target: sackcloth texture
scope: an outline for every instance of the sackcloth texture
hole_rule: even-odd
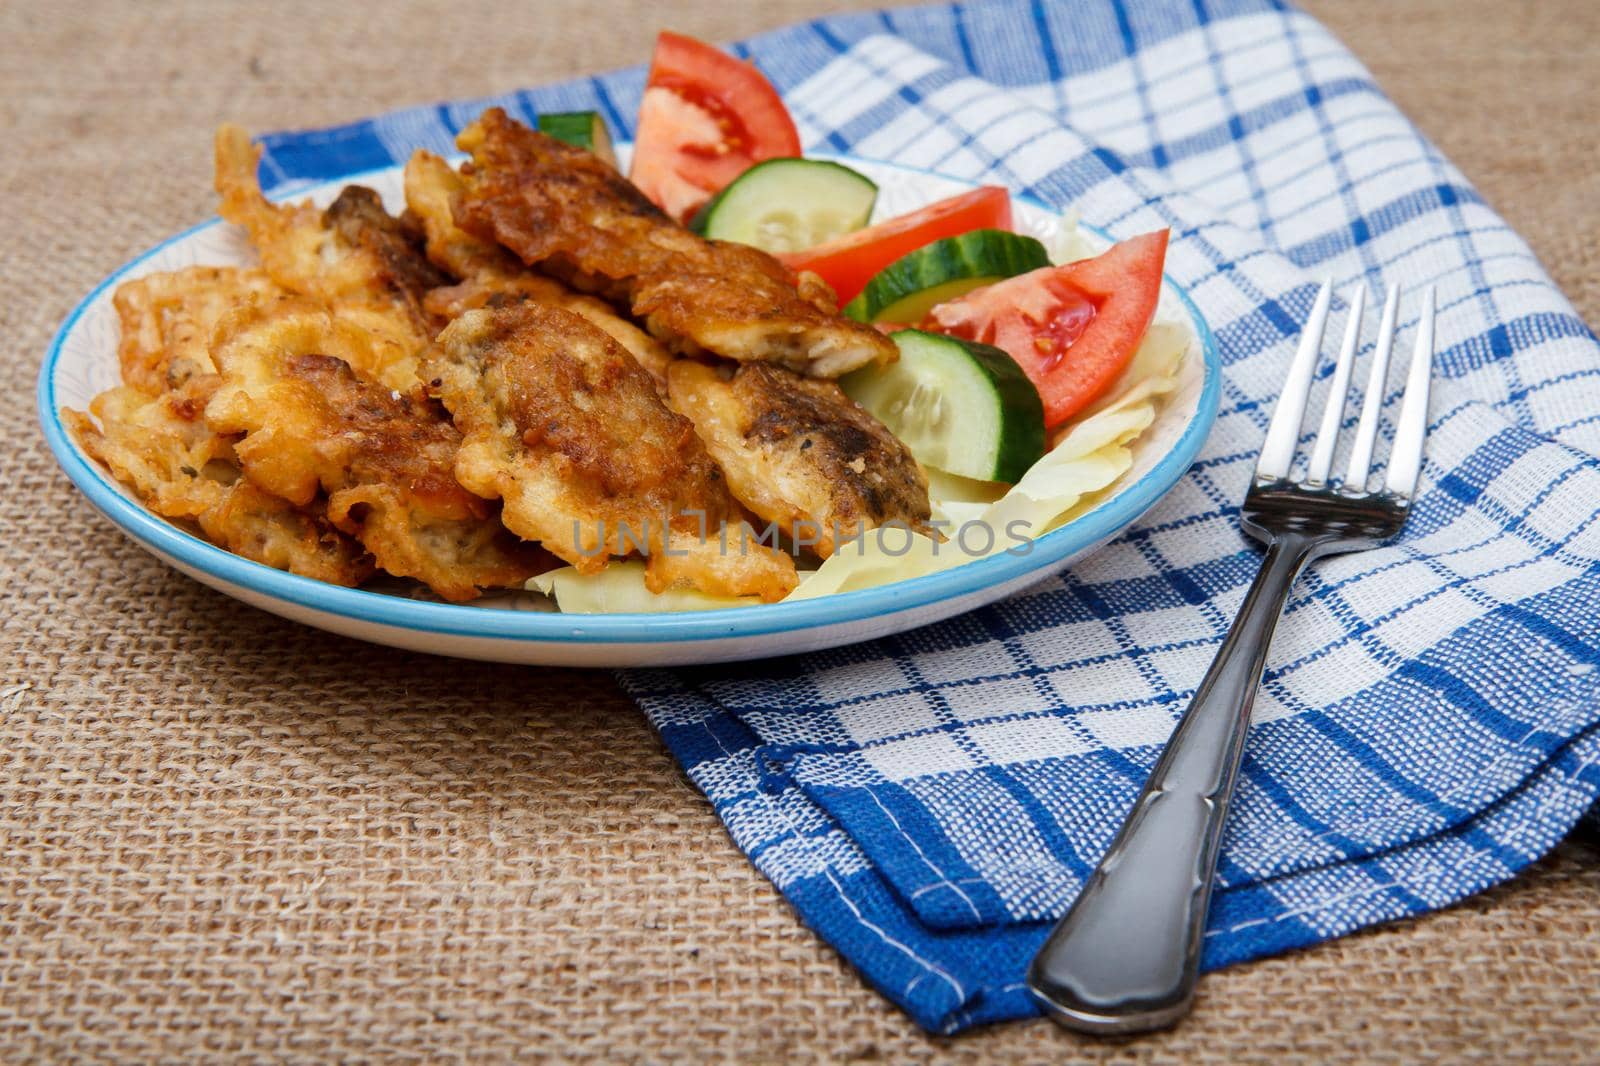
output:
[[[1590,800],[1586,517],[1570,508],[1593,469],[1582,375],[1594,352],[1581,321],[1467,181],[1390,109],[1364,69],[1305,15],[1252,5],[1170,9],[1082,4],[1073,33],[1004,36],[1010,4],[853,17],[754,39],[747,45],[790,96],[812,144],[1006,180],[1122,233],[1174,225],[1173,277],[1192,287],[1223,339],[1230,390],[1202,470],[1130,539],[1013,606],[896,642],[800,661],[626,679],[739,841],[819,932],[924,1026],[942,1031],[1027,1010],[1005,985],[1098,848],[1212,649],[1250,558],[1227,520],[1261,413],[1315,276],[1439,282],[1443,312],[1434,455],[1415,543],[1308,580],[1283,631],[1253,744],[1208,962],[1245,959],[1446,903],[1508,876],[1551,848]],[[425,1057],[524,1050],[661,1059],[698,1049],[751,1058],[1059,1054],[1064,1038],[1028,1025],[953,1044],[924,1040],[873,1001],[747,871],[604,678],[432,661],[354,645],[256,615],[162,570],[77,505],[39,446],[24,391],[6,401],[15,497],[5,502],[7,678],[0,880],[0,1031],[18,1059],[232,1052],[272,1057]],[[114,263],[207,212],[204,127],[219,117],[310,127],[421,99],[479,97],[529,80],[511,38],[497,66],[440,39],[440,79],[421,90],[380,66],[411,66],[441,11],[409,13],[409,34],[348,15],[322,16],[317,91],[288,26],[211,22],[190,11],[74,18],[8,8],[7,123],[19,136],[3,164],[15,218],[6,324],[24,381],[65,308]],[[1508,887],[1434,918],[1219,975],[1205,1001],[1248,1047],[1351,1055],[1494,1048],[1486,1034],[1553,1054],[1593,1046],[1594,878],[1579,844]],[[1569,232],[1591,184],[1537,181],[1584,157],[1577,123],[1542,139],[1485,141],[1485,165],[1512,157],[1549,202],[1547,260],[1593,319],[1594,253]],[[638,91],[638,72],[516,95],[525,111],[610,98],[620,132]],[[1207,1045],[1204,1021],[1140,1045],[1072,1045],[1078,1055],[1194,1055]],[[1305,124],[1300,167],[1343,166],[1331,205],[1271,147],[1296,122]],[[1351,986],[1380,1021],[1342,1041],[1319,1000]],[[1157,641],[1115,629],[1154,609],[1203,619],[1194,634]],[[386,152],[435,138],[461,118],[452,107],[380,142]],[[987,717],[962,689],[1031,684]],[[854,77],[861,111],[844,127],[827,95]],[[596,70],[647,51],[647,31],[633,53],[608,58],[603,42],[568,57]],[[1501,970],[1494,1000],[1451,967]],[[1580,54],[1554,41],[1526,80]],[[1454,20],[1418,9],[1414,32],[1449,32]],[[1017,58],[1044,40],[1059,46],[1033,69]],[[1230,100],[1220,136],[1208,122],[1222,86]]]

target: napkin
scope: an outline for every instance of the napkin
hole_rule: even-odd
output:
[[[1259,557],[1238,530],[1237,509],[1296,338],[1320,281],[1438,287],[1438,346],[1427,462],[1412,521],[1393,545],[1319,563],[1299,583],[1273,645],[1223,850],[1203,958],[1207,969],[1256,958],[1449,904],[1510,876],[1556,845],[1600,793],[1600,346],[1524,245],[1445,158],[1395,109],[1352,55],[1308,15],[1269,0],[1076,0],[1071,4],[986,1],[824,19],[735,44],[780,86],[809,148],[888,160],[1023,191],[1124,237],[1170,226],[1169,275],[1188,289],[1214,329],[1225,366],[1221,414],[1202,456],[1176,489],[1126,534],[1082,563],[999,605],[889,639],[776,661],[620,676],[741,846],[819,934],[923,1027],[941,1033],[1036,1012],[1021,981],[1027,962],[1107,846],[1238,609]],[[412,110],[329,130],[268,136],[263,179],[282,188],[401,160],[416,146],[448,151],[453,133],[491,101],[528,120],[541,110],[600,109],[620,138],[630,136],[644,72],[635,69],[494,98]],[[1401,311],[1398,353],[1409,353],[1418,300]],[[1391,436],[1400,371],[1388,384],[1382,434]]]

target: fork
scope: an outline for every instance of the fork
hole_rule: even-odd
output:
[[[1421,471],[1434,343],[1435,293],[1425,290],[1401,409],[1381,487],[1369,491],[1368,484],[1401,295],[1398,285],[1389,286],[1346,473],[1336,484],[1330,478],[1361,333],[1366,287],[1358,284],[1349,297],[1349,316],[1322,417],[1304,475],[1296,481],[1291,473],[1332,299],[1331,281],[1317,295],[1280,395],[1242,509],[1242,528],[1265,545],[1264,561],[1221,648],[1162,753],[1128,818],[1077,899],[1032,962],[1026,983],[1049,1016],[1068,1028],[1099,1034],[1135,1033],[1171,1025],[1189,1011],[1195,994],[1208,905],[1225,822],[1270,641],[1295,580],[1307,564],[1322,556],[1368,549],[1398,534],[1404,525]]]

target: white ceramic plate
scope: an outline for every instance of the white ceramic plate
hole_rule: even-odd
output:
[[[109,276],[74,309],[57,334],[42,367],[36,399],[45,436],[60,465],[94,507],[151,553],[183,573],[246,603],[299,622],[360,639],[422,652],[512,663],[581,666],[646,666],[739,660],[791,654],[852,643],[933,623],[1006,597],[1063,569],[1120,532],[1173,486],[1193,462],[1216,415],[1221,367],[1209,330],[1187,295],[1169,281],[1165,286],[1157,318],[1182,324],[1192,334],[1177,388],[1135,450],[1135,462],[1097,509],[1038,539],[1026,555],[1001,554],[889,586],[796,602],[690,613],[594,615],[561,614],[546,598],[530,593],[506,593],[458,606],[374,589],[348,589],[285,573],[225,552],[154,515],[72,442],[59,417],[62,406],[85,410],[98,392],[120,384],[113,291],[124,280],[198,264],[252,264],[255,256],[239,231],[215,218],[155,247]],[[972,187],[965,182],[880,162],[840,158],[881,185],[876,218],[892,217]],[[374,187],[394,211],[403,206],[400,166],[351,176],[295,192],[325,206],[351,180]],[[1017,228],[1051,244],[1063,224],[1057,214],[1034,202],[1014,199]],[[1105,236],[1085,231],[1091,243],[1106,244]]]

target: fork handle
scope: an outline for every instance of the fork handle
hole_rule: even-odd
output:
[[[1153,770],[1131,814],[1079,896],[1030,965],[1028,987],[1053,1019],[1072,1029],[1097,1033],[1139,1032],[1170,1025],[1187,1013],[1195,993],[1206,915],[1226,816],[1270,639],[1296,577],[1324,541],[1292,533],[1270,542],[1261,568],[1217,656]]]

